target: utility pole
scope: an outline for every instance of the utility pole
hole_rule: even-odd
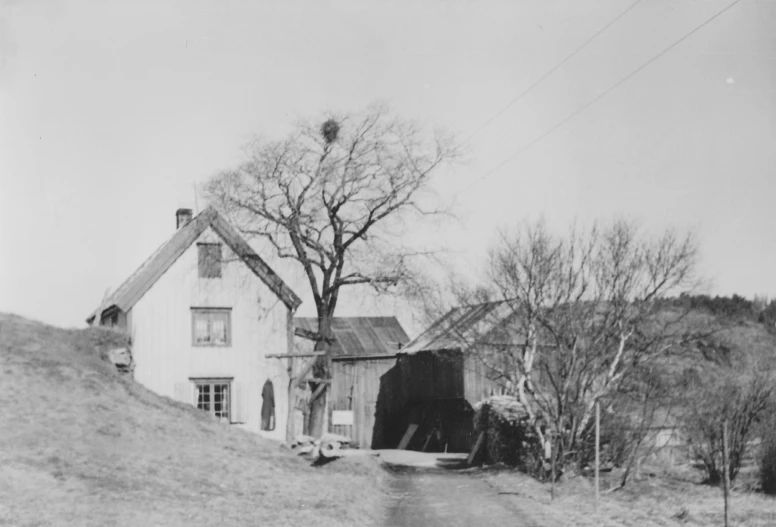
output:
[[[599,454],[600,446],[600,405],[598,401],[596,401],[595,406],[596,415],[595,416],[595,513],[598,514],[599,506],[599,466],[600,458]]]
[[[724,504],[724,523],[725,527],[728,527],[729,523],[729,489],[730,485],[729,474],[729,463],[728,440],[728,419],[726,418],[723,422],[722,438],[723,442],[723,482]]]

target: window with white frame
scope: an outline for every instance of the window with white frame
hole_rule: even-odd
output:
[[[193,379],[195,386],[196,405],[198,409],[205,411],[219,419],[227,421],[231,421],[231,379]]]
[[[231,309],[225,308],[192,308],[192,344],[196,346],[231,346]]]

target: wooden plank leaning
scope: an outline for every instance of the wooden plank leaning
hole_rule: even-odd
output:
[[[471,465],[473,462],[484,441],[485,437],[485,431],[479,433],[479,435],[472,450],[469,455],[467,459],[467,465]]]
[[[406,449],[412,437],[418,428],[419,424],[411,423],[408,427],[397,448],[400,450]]]

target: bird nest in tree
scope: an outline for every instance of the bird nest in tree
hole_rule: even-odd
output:
[[[541,443],[527,412],[523,406],[516,398],[508,396],[493,396],[478,403],[475,408],[474,421],[474,427],[477,433],[484,432],[485,436],[482,461],[486,464],[502,463],[535,476],[543,468],[543,449]]]

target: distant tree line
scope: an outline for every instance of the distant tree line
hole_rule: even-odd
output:
[[[671,304],[696,311],[704,311],[712,315],[739,321],[751,321],[760,323],[776,331],[776,299],[769,300],[764,296],[756,296],[751,300],[736,294],[729,296],[712,296],[700,294],[695,295],[686,293],[665,301]]]

